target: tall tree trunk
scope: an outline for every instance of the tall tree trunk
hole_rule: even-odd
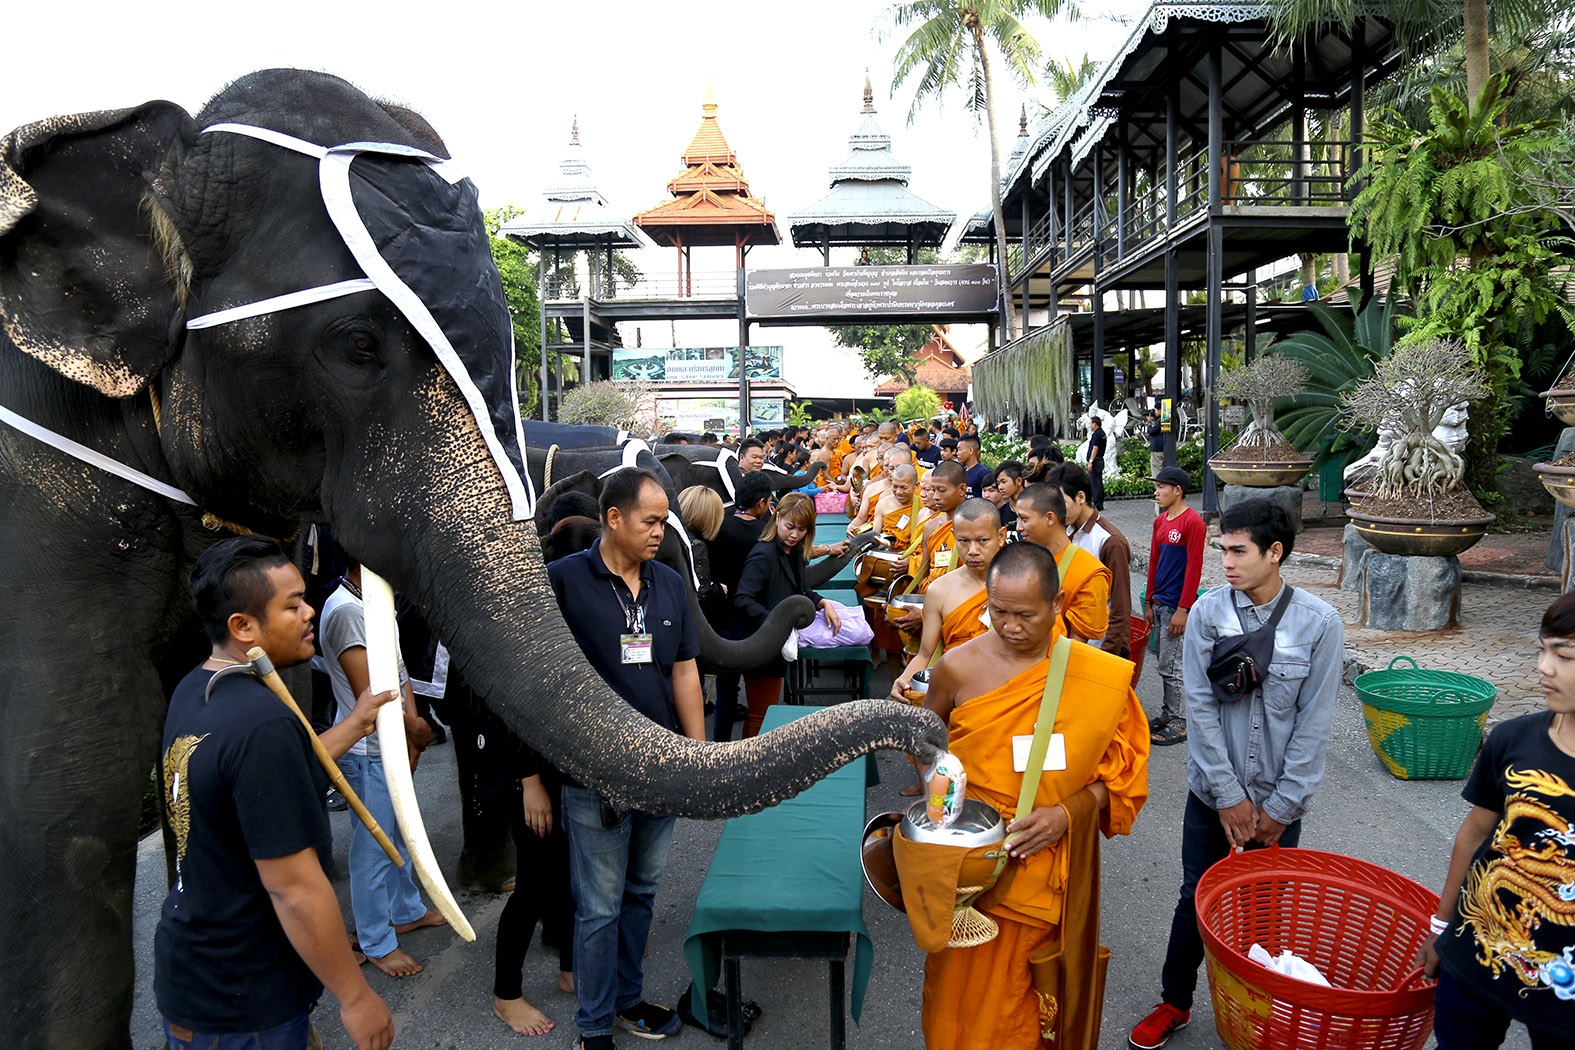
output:
[[[993,97],[993,81],[982,26],[975,24],[972,28],[974,43],[985,81],[985,99],[989,136],[991,171],[991,200],[997,247],[997,264],[999,268],[1001,286],[1006,302],[1005,318],[1007,327],[1006,337],[1008,341],[1015,339],[1016,331],[1014,297],[1008,281],[1008,268],[1004,212],[1001,194],[1001,180],[997,131]]]
[[[1469,108],[1474,111],[1477,107],[1480,95],[1490,74],[1490,62],[1487,0],[1465,0],[1464,13],[1464,46],[1466,59],[1467,99]]]
[[[1342,166],[1337,163],[1341,147],[1341,114],[1337,111],[1331,111],[1327,128],[1328,158],[1331,170],[1337,174],[1342,173]],[[1338,286],[1344,287],[1350,280],[1349,262],[1349,254],[1342,252],[1335,255],[1333,261],[1334,273]],[[1357,136],[1357,129],[1353,128],[1351,138],[1354,142]]]

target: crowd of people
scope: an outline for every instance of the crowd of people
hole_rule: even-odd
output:
[[[1155,461],[1155,518],[1141,603],[1134,603],[1130,540],[1104,516],[1098,441],[1079,465],[1047,438],[1030,438],[1024,458],[983,466],[977,432],[925,422],[788,427],[728,443],[744,471],[729,504],[711,487],[684,488],[677,505],[694,553],[700,613],[721,637],[748,639],[784,601],[807,598],[834,636],[847,616],[865,616],[891,676],[889,700],[923,705],[945,721],[971,797],[998,809],[1010,835],[990,888],[973,905],[999,928],[984,944],[935,944],[927,956],[921,1025],[930,1050],[1095,1045],[1108,952],[1098,946],[1098,836],[1130,833],[1146,801],[1150,748],[1189,745],[1177,894],[1155,1008],[1127,1035],[1132,1048],[1155,1050],[1188,1024],[1203,953],[1193,898],[1200,875],[1233,850],[1295,845],[1319,789],[1344,659],[1342,621],[1331,606],[1281,577],[1296,536],[1285,510],[1263,499],[1234,503],[1217,520],[1226,586],[1200,592],[1207,526],[1187,502],[1189,474]],[[174,881],[157,930],[155,989],[170,1046],[306,1047],[312,1008],[325,987],[337,998],[346,1030],[361,1048],[390,1046],[393,1021],[357,963],[403,978],[422,971],[397,938],[445,920],[358,823],[349,846],[351,937],[328,878],[327,782],[301,723],[252,676],[215,674],[260,645],[280,668],[318,657],[332,683],[333,717],[317,738],[401,852],[384,778],[385,761],[417,762],[437,720],[420,705],[402,664],[399,690],[371,691],[358,566],[348,558],[316,621],[301,574],[272,541],[243,536],[210,547],[192,569],[192,599],[213,651],[174,691],[164,737],[164,790],[175,840]],[[537,925],[559,958],[558,988],[575,996],[579,1048],[609,1050],[616,1030],[653,1040],[717,1022],[646,1001],[643,956],[676,822],[664,814],[621,811],[595,788],[554,769],[458,684],[445,711],[456,745],[471,740],[466,808],[490,798],[509,808],[517,872],[497,929],[493,1013],[518,1034],[541,1035],[556,1024],[522,996],[521,965]],[[1521,848],[1509,826],[1528,810],[1574,819],[1575,600],[1566,595],[1544,617],[1540,669],[1549,710],[1496,728],[1464,793],[1474,807],[1462,825],[1422,964],[1439,979],[1437,1027],[1442,1050],[1497,1045],[1511,1019],[1529,1025],[1535,1047],[1568,1046],[1568,1000],[1575,997],[1575,941],[1566,927],[1532,929],[1528,945],[1505,947],[1500,907],[1480,873]],[[667,491],[658,475],[632,466],[608,473],[597,496],[560,499],[541,538],[553,591],[575,641],[609,687],[655,725],[698,741],[752,737],[785,688],[782,654],[738,672],[703,665],[688,581],[656,558],[670,519]],[[866,531],[887,559],[861,558],[852,609],[825,597],[809,581],[818,558],[843,558]],[[1133,650],[1155,634],[1161,691],[1150,715],[1134,692]],[[402,704],[410,754],[385,757],[371,734],[380,705]],[[1546,980],[1505,981],[1505,954],[1536,949]],[[817,521],[828,513],[847,523],[837,542],[816,544]],[[772,469],[806,475],[803,489],[779,493]],[[911,908],[916,939],[927,919]]]

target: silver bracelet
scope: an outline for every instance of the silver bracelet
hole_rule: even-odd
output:
[[[1441,935],[1449,928],[1449,922],[1434,916],[1429,919],[1430,932],[1435,935]]]

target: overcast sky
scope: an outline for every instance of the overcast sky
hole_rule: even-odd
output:
[[[576,113],[588,160],[610,204],[627,214],[661,203],[699,118],[707,78],[714,83],[721,127],[741,161],[753,194],[764,198],[786,233],[784,217],[827,192],[826,167],[843,157],[860,108],[865,67],[869,67],[881,121],[900,159],[913,166],[913,192],[965,218],[988,204],[988,137],[956,99],[926,109],[908,125],[909,91],[891,99],[891,59],[899,40],[876,33],[891,5],[880,0],[818,0],[661,3],[648,0],[502,5],[469,2],[345,4],[334,0],[241,4],[169,0],[153,3],[58,0],[8,4],[6,59],[0,63],[0,131],[52,115],[170,99],[194,113],[230,79],[259,68],[294,65],[341,74],[369,93],[408,104],[429,118],[478,185],[484,204],[534,207],[556,171]],[[1049,57],[1106,59],[1130,30],[1122,21],[1147,7],[1141,0],[1114,0],[1096,21],[1031,25]],[[1003,161],[1016,136],[1018,107],[1024,100],[1006,78],[998,77]],[[811,263],[818,255],[785,249],[753,251],[751,267]],[[730,249],[695,250],[695,271],[731,267]],[[672,252],[640,264],[669,271]]]

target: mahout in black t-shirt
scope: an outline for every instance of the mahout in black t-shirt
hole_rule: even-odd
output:
[[[1575,759],[1549,739],[1552,712],[1544,711],[1506,721],[1493,729],[1461,794],[1469,803],[1502,814],[1497,827],[1473,857],[1449,929],[1437,939],[1436,949],[1450,974],[1531,1028],[1567,1031],[1575,1008]]]
[[[216,683],[206,703],[203,695],[213,672],[199,666],[182,680],[172,696],[162,744],[161,781],[176,845],[176,881],[165,901],[155,937],[155,993],[160,1012],[169,1022],[201,1032],[224,1033],[264,1030],[276,1026],[314,1006],[323,988],[289,943],[255,864],[315,848],[325,858],[331,842],[324,799],[329,779],[314,758],[307,732],[295,715],[254,676],[233,674]]]

